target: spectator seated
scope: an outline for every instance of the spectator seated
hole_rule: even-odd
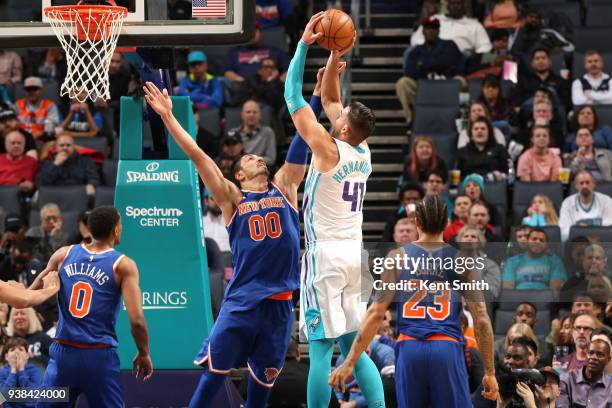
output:
[[[604,148],[596,148],[594,145],[594,138],[592,133],[588,128],[584,127],[577,130],[575,143],[577,148],[565,157],[565,165],[570,168],[572,178],[581,170],[585,170],[589,171],[598,183],[603,181],[607,182],[612,181],[612,152]]]
[[[223,100],[223,94],[221,82],[218,79],[208,72],[208,62],[206,54],[201,51],[191,51],[188,56],[188,74],[182,79],[176,95],[185,96],[189,96],[195,107],[198,110],[221,107]]]
[[[584,56],[584,68],[586,72],[582,77],[576,78],[572,84],[572,102],[575,106],[605,104],[612,104],[612,92],[610,88],[610,75],[604,72],[604,62],[602,56],[596,51],[589,51]]]
[[[38,167],[38,162],[32,157],[25,155],[25,138],[20,131],[16,130],[7,134],[4,139],[5,149],[6,153],[0,155],[0,185],[10,186],[11,185],[18,185],[21,192],[32,194],[35,187],[36,174]]]
[[[42,99],[42,92],[43,84],[40,78],[36,77],[28,77],[24,82],[25,97],[16,101],[17,115],[22,129],[30,133],[37,140],[52,136],[55,129],[60,122],[60,114],[57,106],[51,99]]]
[[[519,159],[517,169],[517,175],[522,182],[554,182],[558,181],[558,173],[562,165],[558,149],[553,149],[549,148],[550,142],[550,127],[537,125],[532,128],[531,143],[533,147],[524,152]]]
[[[586,105],[580,107],[575,110],[573,119],[572,128],[576,130],[584,127],[590,130],[594,140],[592,145],[597,148],[612,149],[612,130],[606,123],[600,123],[597,111],[590,105]],[[576,138],[576,133],[570,133],[565,137],[564,152],[571,152],[577,149]]]

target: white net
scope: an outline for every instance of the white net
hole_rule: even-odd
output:
[[[45,13],[49,19],[50,23],[66,54],[68,71],[60,92],[62,96],[66,95],[82,103],[89,97],[93,102],[101,98],[105,100],[110,99],[108,71],[112,55],[115,49],[124,19],[127,15],[127,9],[122,7],[100,6],[61,6],[45,8]]]

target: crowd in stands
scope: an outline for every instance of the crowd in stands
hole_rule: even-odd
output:
[[[425,0],[421,17],[403,56],[403,73],[395,88],[408,130],[405,158],[397,185],[397,208],[387,215],[381,242],[403,245],[419,238],[414,221],[415,203],[427,195],[443,195],[448,207],[449,222],[443,240],[485,260],[481,278],[490,286],[485,294],[496,335],[495,351],[498,369],[540,368],[545,383],[530,388],[519,383],[514,390],[530,407],[583,406],[603,407],[612,400],[612,374],[610,328],[612,324],[611,233],[600,227],[612,227],[612,114],[612,97],[604,50],[575,48],[566,17],[536,9],[534,1],[496,0],[482,2],[458,0]],[[139,77],[124,54],[114,52],[109,68],[111,100],[82,103],[59,96],[58,87],[66,73],[66,57],[61,49],[49,49],[39,54],[0,50],[0,186],[14,186],[17,203],[5,212],[0,245],[0,279],[31,283],[57,248],[91,239],[86,227],[87,210],[99,202],[100,192],[114,185],[114,174],[105,173],[106,164],[116,162],[120,96],[138,95]],[[304,11],[293,9],[288,0],[257,0],[255,38],[218,56],[212,48],[178,51],[177,69],[172,72],[175,95],[190,96],[197,117],[214,119],[199,120],[198,144],[215,159],[224,174],[230,178],[232,162],[243,153],[259,154],[271,168],[282,162],[285,137],[291,131],[282,95],[287,67]],[[0,303],[1,353],[0,386],[40,384],[57,316],[56,304],[46,303],[35,309],[11,309]],[[437,130],[415,130],[421,114],[417,94],[430,81],[453,82],[457,103],[451,119],[457,131],[442,139]],[[204,222],[208,249],[225,260],[211,275],[211,287],[220,289],[231,276],[227,230],[213,197],[204,192]],[[269,404],[288,407],[302,397],[295,390],[305,390],[304,360],[294,339]],[[390,312],[369,350],[384,380],[389,406],[393,406],[394,316]],[[464,315],[466,360],[475,407],[496,406],[479,398],[484,368],[468,310]],[[66,210],[46,194],[56,186],[79,188],[83,208]],[[334,396],[341,407],[363,407],[363,398],[356,384],[350,383],[346,393]],[[183,0],[168,1],[170,18],[189,19],[192,4]],[[282,27],[286,36],[273,44],[264,41],[265,31]],[[213,294],[215,311],[221,298]],[[584,69],[578,73],[564,67]]]

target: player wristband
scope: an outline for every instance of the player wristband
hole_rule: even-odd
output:
[[[302,165],[307,164],[308,160],[308,146],[297,131],[289,147],[286,157],[286,162],[296,164]],[[319,96],[313,95],[310,100],[310,105],[317,118],[318,118],[322,110],[321,100]]]
[[[302,87],[305,63],[308,47],[303,41],[299,41],[295,54],[291,61],[286,75],[284,97],[290,114],[308,105],[304,99],[302,93]]]

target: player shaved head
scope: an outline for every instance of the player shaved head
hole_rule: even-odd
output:
[[[120,222],[120,215],[116,208],[112,206],[101,206],[94,209],[89,215],[87,221],[87,225],[93,238],[97,240],[105,240],[109,239],[116,229]]]

